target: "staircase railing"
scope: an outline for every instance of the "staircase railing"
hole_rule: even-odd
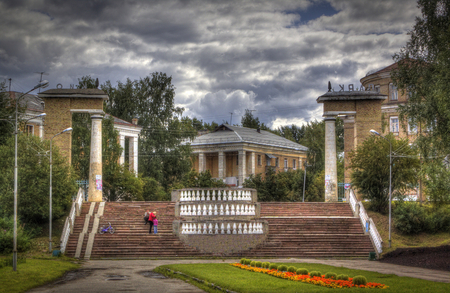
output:
[[[372,219],[368,216],[362,203],[356,199],[353,189],[350,189],[349,195],[349,199],[350,205],[354,214],[358,215],[364,228],[366,232],[368,232],[371,239],[376,249],[378,254],[382,253],[382,245],[383,241],[377,229],[375,224]]]
[[[60,240],[60,247],[61,253],[64,253],[67,245],[68,240],[70,235],[73,231],[73,229],[75,218],[79,214],[81,210],[81,206],[83,202],[84,196],[84,192],[82,188],[79,188],[75,201],[72,204],[72,206],[68,217],[66,218],[62,234]]]

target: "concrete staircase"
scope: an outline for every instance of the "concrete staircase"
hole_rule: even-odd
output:
[[[374,249],[369,236],[364,234],[359,218],[354,217],[348,203],[267,203],[261,202],[261,219],[269,222],[269,235],[264,243],[252,249],[227,255],[231,257],[239,257],[243,256],[254,257],[367,257]],[[115,229],[115,234],[95,234],[90,258],[139,258],[192,257],[220,255],[216,254],[204,253],[184,244],[179,239],[172,231],[172,222],[179,218],[175,218],[175,202],[107,202],[104,209],[104,213],[100,220],[99,227],[110,222]],[[73,233],[70,237],[65,254],[74,258],[79,240],[91,203],[84,203],[81,212],[81,216],[76,219]],[[143,215],[146,209],[157,212],[158,220],[158,234],[148,234],[149,225],[144,225]],[[86,249],[88,236],[84,235],[83,242],[79,257],[83,259]],[[92,227],[90,225],[87,231],[91,232]]]

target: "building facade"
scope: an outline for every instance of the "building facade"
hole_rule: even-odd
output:
[[[264,174],[270,168],[277,172],[283,171],[294,170],[301,168],[306,160],[307,148],[294,142],[266,131],[242,127],[233,126],[226,124],[222,124],[216,128],[213,132],[197,137],[191,144],[193,155],[193,168],[199,172],[209,170],[214,178],[224,180],[225,183],[232,186],[242,186],[245,179],[251,174]]]

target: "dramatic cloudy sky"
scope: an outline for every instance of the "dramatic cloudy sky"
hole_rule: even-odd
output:
[[[316,98],[327,91],[328,80],[336,90],[339,84],[360,86],[359,80],[370,70],[392,64],[392,54],[405,45],[416,16],[420,13],[414,0],[323,0],[273,1],[182,1],[44,0],[0,0],[0,81],[12,79],[11,90],[26,91],[32,88],[40,78],[39,72],[47,72],[51,89],[60,83],[67,88],[83,75],[91,75],[102,83],[109,79],[112,83],[148,76],[151,72],[164,72],[171,76],[176,89],[176,104],[187,109],[184,114],[208,121],[221,122],[232,119],[233,124],[239,123],[245,109],[255,110],[254,115],[271,127],[295,123],[299,125],[314,119],[321,119],[321,105],[316,104]]]

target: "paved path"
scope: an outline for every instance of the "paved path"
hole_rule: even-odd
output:
[[[73,280],[70,273],[65,279],[58,282],[40,287],[29,291],[30,292],[66,292],[70,293],[89,292],[129,292],[188,293],[205,292],[194,286],[177,279],[160,279],[143,276],[148,272],[161,265],[179,263],[222,263],[222,260],[180,260],[174,259],[172,260],[91,260],[84,263],[80,272],[73,275]],[[440,282],[445,282],[450,283],[450,272],[440,271],[382,263],[376,261],[360,260],[330,259],[290,259],[262,259],[260,261],[302,263],[318,263],[340,267],[340,266],[355,269],[379,272],[385,274],[392,274]],[[229,263],[239,260],[226,259],[224,262]]]

